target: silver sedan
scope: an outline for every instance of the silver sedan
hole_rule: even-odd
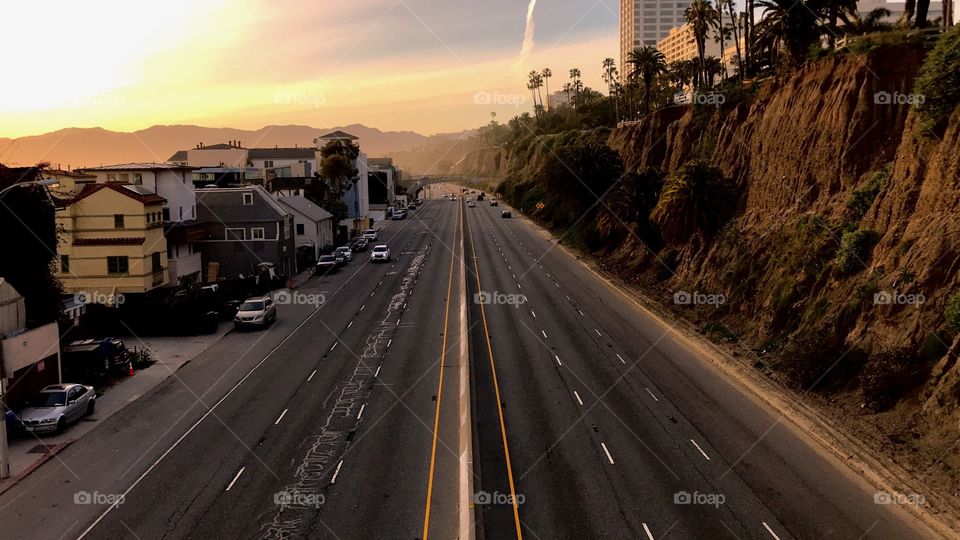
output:
[[[19,420],[25,431],[31,432],[54,431],[61,434],[68,425],[94,412],[96,394],[93,387],[80,384],[58,384],[47,386],[42,390],[29,402],[29,406],[18,413]]]

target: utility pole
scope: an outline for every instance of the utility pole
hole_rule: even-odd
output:
[[[5,397],[6,393],[5,384],[5,379],[0,376],[0,409],[2,409],[3,417],[0,421],[0,479],[5,479],[10,477],[10,469],[8,451],[6,425],[6,414]]]

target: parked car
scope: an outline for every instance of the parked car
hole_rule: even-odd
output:
[[[246,327],[264,327],[276,321],[277,317],[276,306],[272,298],[266,296],[247,299],[240,307],[234,319],[235,327],[241,328]]]
[[[508,210],[506,210],[501,213],[501,217],[504,218],[512,218],[512,213]]]
[[[391,258],[391,254],[390,250],[387,245],[382,244],[374,247],[371,253],[371,262],[388,262]]]
[[[18,415],[22,429],[28,432],[54,431],[61,434],[68,425],[78,420],[84,416],[93,414],[95,407],[96,394],[93,387],[80,384],[59,384],[47,386],[39,392]]]
[[[489,203],[491,207],[492,206],[498,206],[498,202],[496,198],[491,198]]]
[[[63,376],[68,379],[87,384],[99,384],[105,377],[110,376],[118,377],[129,373],[130,367],[130,353],[121,339],[110,337],[90,339],[73,341],[63,348],[62,355]]]
[[[412,203],[407,205],[407,210],[410,211],[415,210],[417,209],[417,205]]]
[[[343,254],[339,252],[335,251],[332,254],[338,267],[344,266],[347,262],[347,260]]]
[[[365,251],[368,247],[368,242],[365,238],[361,237],[355,241],[351,246],[352,252],[361,252]]]
[[[392,218],[394,220],[400,220],[405,219],[407,213],[403,210],[398,210],[393,213]]]
[[[370,228],[372,229],[366,229],[363,234],[363,238],[369,242],[378,240],[378,236],[379,230]]]
[[[346,262],[352,261],[352,249],[348,246],[341,246],[336,249],[336,252],[344,258]]]
[[[319,259],[315,266],[315,275],[323,275],[337,272],[340,265],[337,264],[335,255],[322,255]]]

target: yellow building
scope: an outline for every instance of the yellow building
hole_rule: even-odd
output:
[[[690,25],[685,23],[670,30],[666,36],[655,45],[659,51],[664,54],[666,63],[678,61],[698,59],[698,50],[694,34]],[[719,44],[714,40],[711,32],[705,41],[705,57],[714,56],[719,58],[721,54]]]
[[[57,224],[63,231],[58,244],[59,265],[57,276],[63,284],[65,292],[72,294],[83,294],[85,301],[104,304],[123,303],[123,295],[144,293],[161,286],[167,281],[167,249],[163,229],[162,209],[165,199],[139,186],[112,182],[78,184],[78,193],[57,211]]]

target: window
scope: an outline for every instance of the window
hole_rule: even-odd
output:
[[[162,216],[164,221],[169,221],[170,219],[170,212],[169,208],[163,208],[162,211]]]
[[[142,174],[140,173],[134,173],[132,176],[132,183],[135,185],[142,185]]]
[[[128,257],[124,256],[108,256],[107,258],[108,274],[124,274],[128,272]]]
[[[69,262],[69,255],[60,255],[60,269],[62,273],[67,273],[70,271]]]
[[[304,224],[300,223],[302,224],[296,224],[296,234],[299,235],[304,235],[305,233],[305,229]]]
[[[225,228],[226,240],[239,241],[246,240],[246,232],[244,228]]]
[[[161,261],[161,252],[154,252],[151,256],[151,264],[153,273],[159,272],[162,270]]]
[[[105,176],[107,176],[107,181],[110,182],[114,182],[117,180],[116,175],[115,173],[109,173]]]
[[[246,205],[252,205],[253,203],[253,194],[251,193],[243,193],[243,204]]]
[[[251,228],[251,239],[256,240],[261,240],[265,239],[265,232],[264,228],[261,227],[257,228]]]
[[[114,214],[114,227],[118,229],[122,229],[125,225],[124,220],[124,215],[122,214]]]
[[[265,160],[264,163],[264,167],[267,168],[271,168],[274,166],[274,162],[271,160]]]
[[[129,183],[130,177],[129,173],[121,173],[120,176],[120,181],[124,183]]]

